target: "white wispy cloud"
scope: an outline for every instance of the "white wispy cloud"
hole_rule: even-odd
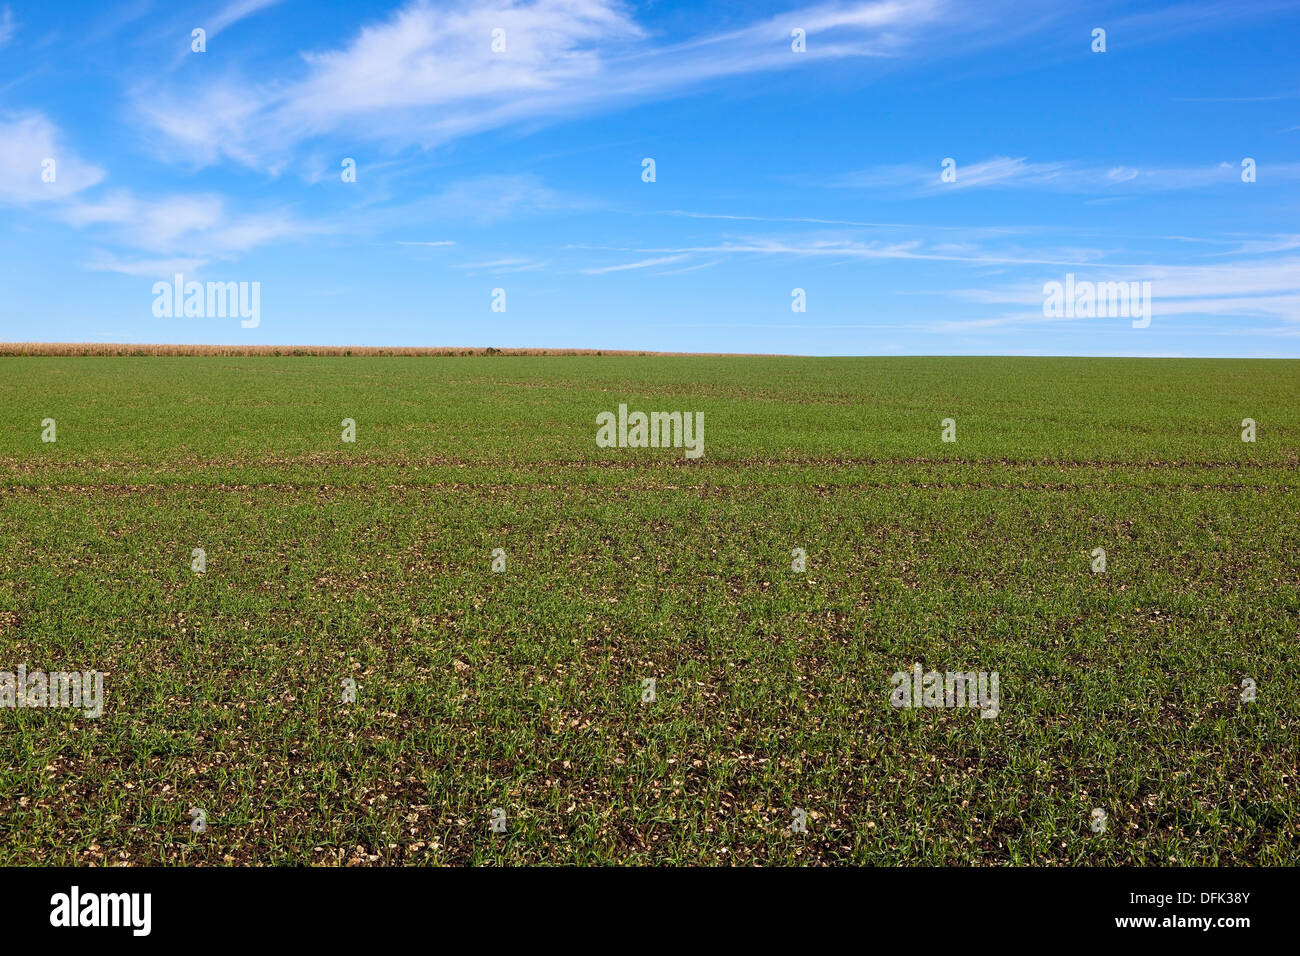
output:
[[[156,279],[162,277],[169,277],[178,273],[194,275],[209,261],[202,258],[124,258],[101,250],[85,263],[85,268],[94,271],[112,272],[126,275]]]
[[[536,271],[544,269],[547,263],[524,257],[505,257],[489,261],[461,264],[457,267],[469,273],[483,272],[490,274],[503,274]]]
[[[1241,183],[1241,161],[1222,161],[1184,167],[1163,167],[1114,164],[1103,166],[1088,166],[1072,162],[1032,162],[1026,158],[995,157],[966,164],[957,159],[955,181],[945,183],[940,176],[944,168],[938,158],[931,164],[918,163],[880,166],[807,181],[840,188],[887,191],[906,189],[913,195],[938,194],[947,191],[987,188],[1052,190],[1071,193],[1146,192],[1200,188]],[[1300,163],[1265,163],[1256,167],[1258,183],[1300,181]]]
[[[1239,263],[1174,265],[1154,263],[1092,264],[1088,270],[1076,273],[1079,280],[1102,281],[1150,281],[1159,287],[1157,291],[1162,300],[1226,297],[1265,296],[1281,294],[1285,296],[1300,295],[1300,257],[1247,260]],[[1042,303],[1041,282],[1046,281],[1061,281],[1061,275],[1044,275],[1030,284],[990,289],[963,289],[955,294],[972,301],[1025,304]]]
[[[517,175],[491,175],[472,177],[453,182],[443,190],[409,207],[419,215],[447,218],[471,219],[483,223],[490,223],[525,214],[571,208],[578,201],[561,195],[530,173]]]
[[[58,215],[70,225],[90,231],[119,249],[136,250],[130,257],[105,252],[89,266],[100,271],[116,271],[128,274],[153,274],[158,255],[184,263],[191,272],[213,259],[231,259],[264,244],[322,234],[329,230],[318,224],[299,221],[284,211],[232,212],[223,198],[214,194],[175,195],[143,200],[127,190],[115,190],[96,200],[74,201],[64,206]],[[141,258],[139,251],[151,254]]]
[[[262,10],[283,2],[283,0],[234,0],[215,14],[204,20],[203,24],[209,38],[215,37],[230,26]]]
[[[845,261],[864,260],[907,260],[964,263],[975,266],[1003,265],[1076,267],[1089,264],[1099,254],[1094,251],[1073,249],[1064,251],[1044,246],[1035,252],[1005,251],[970,244],[931,243],[919,238],[899,241],[867,240],[841,236],[751,236],[730,238],[713,244],[666,247],[651,247],[625,251],[676,256],[704,255],[708,256],[731,255],[828,259]]]
[[[1173,37],[1201,31],[1221,31],[1235,19],[1279,23],[1283,17],[1298,15],[1297,7],[1292,0],[1192,0],[1184,3],[1173,3],[1127,14],[1117,11],[1115,17],[1108,17],[1106,25],[1111,37],[1121,37],[1124,47],[1162,42]]]
[[[596,275],[640,269],[679,262],[687,258],[686,254],[677,254],[668,256],[646,259],[634,262],[601,267],[583,269],[582,272],[589,275]]]
[[[1198,316],[1271,318],[1286,323],[1273,331],[1285,331],[1287,326],[1300,322],[1300,257],[1249,259],[1238,263],[1174,265],[1151,263],[1094,265],[1076,272],[1076,282],[1151,282],[1151,315],[1167,317]],[[1044,282],[1063,282],[1064,275],[1043,273],[1031,279],[997,287],[952,289],[949,293],[954,299],[970,303],[1020,307],[1024,310],[971,319],[945,320],[932,325],[938,332],[1088,320],[1070,317],[1047,318],[1042,313]]]
[[[284,211],[232,212],[221,195],[206,193],[143,198],[126,189],[92,189],[107,180],[106,171],[88,162],[64,145],[60,130],[39,112],[0,117],[0,203],[50,206],[51,216],[73,227],[95,233],[119,249],[164,255],[191,268],[212,258],[226,258],[270,242],[326,232],[323,226],[298,221]],[[88,266],[98,271],[152,274],[157,261],[104,253]],[[48,168],[52,182],[43,178]]]
[[[12,9],[9,5],[5,5],[0,11],[0,47],[4,46],[10,41],[17,30],[17,24],[13,14]]]
[[[279,5],[284,0],[232,0],[223,6],[205,14],[189,12],[165,19],[160,24],[158,16],[151,17],[156,26],[157,34],[174,51],[170,63],[170,70],[175,70],[190,60],[192,54],[191,45],[191,31],[195,28],[203,28],[205,35],[205,41],[210,43],[232,26],[268,8]],[[115,26],[121,28],[125,23],[119,21]]]
[[[106,176],[102,169],[82,159],[62,144],[62,137],[54,125],[39,112],[0,117],[0,202],[23,204],[66,200],[101,181]],[[51,170],[53,182],[42,177],[47,168]],[[53,167],[46,166],[47,160],[53,160]]]
[[[171,140],[190,162],[215,163],[221,158],[276,173],[285,167],[300,144],[331,133],[399,146],[432,147],[475,132],[633,104],[712,80],[768,70],[795,68],[819,60],[853,57],[896,58],[914,44],[970,27],[975,18],[953,14],[951,0],[836,2],[792,11],[739,29],[669,44],[657,43],[618,0],[463,0],[443,7],[416,0],[383,20],[363,26],[347,44],[335,49],[303,52],[296,73],[251,81],[235,73],[202,76],[192,87],[143,83],[132,99],[144,120]],[[808,33],[807,51],[792,53],[790,31],[797,26]],[[492,30],[505,30],[505,52],[492,51]]]
[[[658,276],[663,276],[683,274],[714,267],[728,260],[724,257],[722,257],[684,267],[679,269],[663,270],[654,274]]]

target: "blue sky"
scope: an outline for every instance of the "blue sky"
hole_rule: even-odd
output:
[[[719,4],[593,0],[364,3],[317,0],[0,3],[0,341],[551,347],[830,354],[1006,354],[1300,357],[1300,3],[1249,0],[1109,4],[1010,0]],[[1151,282],[1151,324],[1139,329],[1126,317],[1045,317],[1043,285],[1070,276],[1092,282]],[[153,283],[185,280],[260,283],[260,324],[251,329],[228,317],[155,317]],[[956,161],[956,182],[940,179],[945,158]],[[193,29],[205,30],[206,51],[192,52]],[[356,182],[343,182],[342,162],[356,160]],[[505,289],[505,311],[492,311],[493,289]],[[655,159],[655,182],[643,181],[643,159]],[[806,312],[793,311],[793,289],[804,289]],[[1105,52],[1093,52],[1096,28],[1105,29]],[[1255,182],[1242,181],[1245,159],[1254,160]]]

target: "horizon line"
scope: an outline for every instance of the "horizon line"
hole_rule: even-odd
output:
[[[638,349],[610,349],[578,347],[406,346],[262,345],[79,342],[75,343],[39,342],[0,342],[0,357],[105,357],[128,356],[166,357],[207,356],[242,357],[396,357],[554,356],[773,358],[838,359],[849,358],[916,358],[1131,359],[1183,361],[1300,361],[1300,358],[1283,356],[1261,357],[1225,356],[1045,354],[1035,355],[996,353],[870,354],[713,352],[662,351]]]

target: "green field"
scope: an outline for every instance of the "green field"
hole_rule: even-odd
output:
[[[0,669],[105,671],[104,713],[97,720],[70,709],[0,708],[0,864],[467,864],[1300,864],[1300,361],[1014,358],[472,357],[10,357],[0,361]],[[680,448],[597,448],[595,416],[618,407],[705,413],[704,457],[687,459]],[[893,708],[890,675],[922,668],[999,673],[997,718],[966,708]],[[943,418],[956,420],[956,442],[940,441]],[[1241,440],[1243,418],[1257,421],[1257,442]],[[206,573],[191,571],[192,549],[206,551]],[[1106,573],[1093,573],[1093,548],[1106,549]],[[356,420],[356,442],[341,441],[343,418]],[[191,808],[206,812],[206,833],[191,829]],[[58,441],[42,442],[44,419],[55,419]],[[356,680],[356,702],[342,703],[344,679]],[[806,571],[791,570],[794,548],[806,550]],[[789,831],[796,808],[806,815],[806,833]],[[506,833],[491,830],[495,808],[505,810]]]

